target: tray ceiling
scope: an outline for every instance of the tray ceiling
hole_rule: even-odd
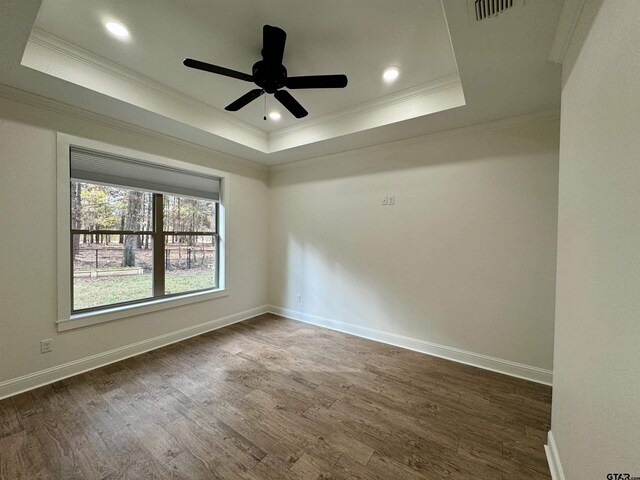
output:
[[[561,6],[558,0],[527,1],[516,11],[480,22],[472,21],[465,1],[415,0],[367,0],[312,2],[293,0],[251,0],[236,2],[217,0],[189,0],[181,3],[170,0],[24,0],[0,5],[0,84],[34,95],[30,101],[50,99],[54,101],[266,165],[274,165],[506,117],[557,109],[560,101],[561,67],[547,61]],[[262,25],[280,25],[288,34],[284,63],[291,75],[346,73],[350,81],[346,89],[291,91],[310,113],[305,119],[296,120],[269,97],[268,110],[277,107],[283,114],[280,121],[263,121],[264,104],[259,100],[237,113],[225,112],[223,107],[249,90],[252,84],[185,68],[180,62],[186,56],[247,72],[260,56]],[[130,41],[122,43],[105,32],[104,21],[117,20],[130,28]],[[382,82],[381,72],[391,64],[400,67],[400,77],[393,85]],[[0,88],[0,94],[11,94]]]
[[[190,118],[188,110],[199,110],[202,117],[213,117],[219,125],[212,132],[264,152],[270,152],[385,125],[465,104],[455,58],[440,0],[376,0],[345,2],[301,2],[297,0],[265,0],[246,2],[191,0],[185,3],[168,0],[125,2],[113,0],[43,0],[21,64],[68,81],[200,128],[206,128],[206,118]],[[304,120],[297,120],[270,95],[263,96],[238,112],[226,112],[223,107],[255,86],[249,83],[186,68],[181,63],[186,56],[249,73],[253,64],[260,59],[263,24],[277,25],[288,33],[284,62],[291,76],[342,73],[348,74],[349,83],[346,89],[296,90],[292,94],[310,113]],[[127,26],[131,34],[129,40],[121,41],[109,35],[103,25],[108,21],[117,21]],[[382,71],[391,65],[401,69],[400,77],[390,85],[382,81]],[[282,112],[281,120],[262,120],[266,110]],[[424,101],[434,93],[433,101]]]

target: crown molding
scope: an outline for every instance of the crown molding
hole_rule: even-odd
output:
[[[172,111],[154,111],[169,118],[184,117],[186,111],[190,118],[180,118],[179,121],[213,133],[233,141],[239,142],[238,134],[247,139],[251,139],[250,144],[240,142],[263,153],[267,153],[268,143],[268,135],[260,129],[226,114],[218,109],[208,105],[152,79],[114,63],[40,29],[33,29],[27,44],[22,62],[23,65],[57,76],[50,64],[51,55],[64,59],[73,66],[93,72],[99,72],[108,78],[127,85],[136,90],[146,92],[151,98],[154,104],[162,104],[154,100],[163,100],[169,110],[174,106],[181,110],[181,115],[172,115]],[[47,55],[47,59],[43,61],[41,56],[35,53],[42,50]],[[206,119],[206,124],[215,128],[208,128],[203,125],[202,119]],[[80,85],[94,90],[92,85]],[[125,98],[118,99],[133,103]],[[112,96],[109,92],[99,92]],[[73,79],[63,78],[74,83]]]
[[[428,142],[452,136],[505,129],[520,124],[560,118],[560,111],[555,109],[519,116],[450,129],[414,137],[370,146],[347,150],[329,155],[324,155],[297,161],[269,166],[223,152],[218,150],[161,133],[154,130],[148,129],[100,114],[9,86],[0,84],[0,98],[25,104],[38,108],[121,131],[158,139],[181,146],[214,155],[221,159],[233,160],[260,171],[278,172],[301,167],[312,164],[318,161],[340,158],[352,154],[392,149],[424,142]]]
[[[150,78],[128,69],[40,29],[34,29],[31,33],[22,61],[23,65],[77,84],[218,136],[266,154],[358,132],[465,105],[460,78],[457,73],[406,90],[312,119],[269,133],[251,125]]]
[[[77,107],[29,92],[5,85],[0,83],[0,98],[59,114],[71,118],[117,130],[159,140],[212,155],[221,160],[229,160],[261,172],[267,172],[268,166],[240,157],[235,156],[212,148],[175,137],[91,111]]]
[[[40,29],[33,28],[29,42],[33,42],[43,47],[74,59],[102,72],[128,82],[155,94],[167,96],[188,107],[208,116],[213,117],[222,122],[227,122],[251,134],[260,136],[266,139],[267,135],[260,129],[226,114],[220,110],[197,100],[150,78],[135,72],[78,47]]]
[[[548,60],[557,63],[563,63],[574,35],[586,2],[586,0],[564,0],[564,2],[556,31],[550,52],[548,56]]]
[[[461,87],[461,80],[457,73],[377,99],[321,116],[270,133],[269,138],[270,142],[285,136],[294,134],[304,130],[335,122],[336,120],[352,118],[358,115],[380,110],[388,106],[423,98],[441,91],[457,87]]]
[[[466,105],[461,82],[457,73],[407,90],[333,113],[298,125],[274,132],[269,137],[269,154],[304,145],[389,125]]]
[[[326,155],[270,166],[269,173],[276,173],[312,165],[318,162],[335,159],[340,159],[353,154],[366,154],[370,152],[388,150],[422,143],[426,143],[454,136],[463,136],[478,133],[485,133],[507,129],[518,125],[560,119],[560,109],[552,109],[539,112],[469,125],[465,126],[452,128],[428,134],[365,147],[342,151],[334,154]]]

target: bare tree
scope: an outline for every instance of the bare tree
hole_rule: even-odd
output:
[[[71,183],[71,190],[72,208],[73,214],[71,220],[71,228],[77,230],[81,229],[81,189],[82,187],[80,183],[75,181]],[[73,235],[73,259],[74,263],[79,250],[80,246],[80,235]]]
[[[146,210],[146,229],[151,231],[153,222],[153,212],[152,201],[144,202],[147,207]],[[150,235],[145,235],[144,240],[144,247],[147,251],[150,247],[149,243],[150,239]]]
[[[122,215],[120,218],[120,229],[123,230],[125,229],[125,215]],[[124,242],[124,236],[120,234],[118,243],[121,244],[125,243]]]
[[[143,193],[138,191],[130,190],[128,196],[127,214],[125,220],[125,229],[136,231],[140,230],[140,217],[143,200]],[[126,267],[131,267],[135,266],[135,253],[138,242],[138,235],[126,235],[124,241],[124,248],[122,265]]]

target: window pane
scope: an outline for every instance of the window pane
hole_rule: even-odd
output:
[[[215,232],[215,214],[216,202],[169,195],[164,195],[164,231],[189,232]]]
[[[165,291],[167,295],[205,289],[216,288],[216,267],[215,262],[216,256],[215,252],[216,246],[214,236],[207,236],[165,235],[165,263],[166,267],[165,280]]]
[[[151,231],[153,226],[153,193],[129,189],[71,181],[71,228],[77,230],[122,230]]]
[[[153,297],[153,249],[151,235],[73,235],[73,309],[78,310],[148,298]]]

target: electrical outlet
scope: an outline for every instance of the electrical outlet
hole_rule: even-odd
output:
[[[302,295],[297,295],[297,303],[302,303]]]
[[[384,206],[388,205],[388,197],[386,196],[384,196],[382,200],[382,205]]]
[[[388,195],[388,205],[394,205],[395,203],[395,197],[394,195],[390,195],[389,197]]]
[[[42,354],[52,352],[53,350],[52,341],[54,340],[50,339],[44,339],[46,340],[41,340],[40,345],[40,349]]]

